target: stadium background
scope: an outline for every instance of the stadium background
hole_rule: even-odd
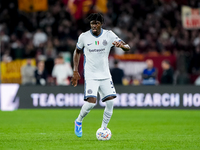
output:
[[[79,149],[93,149],[156,150],[165,149],[188,150],[199,150],[200,114],[200,94],[197,80],[200,75],[200,0],[1,0],[0,5],[0,52],[1,56],[0,101],[0,150],[28,149],[32,150]],[[92,110],[84,120],[83,137],[78,139],[74,134],[74,120],[77,116],[83,103],[83,56],[81,59],[79,71],[82,79],[76,89],[70,85],[59,86],[52,74],[52,70],[58,61],[61,54],[67,64],[72,66],[72,56],[79,34],[89,29],[89,24],[85,18],[90,12],[100,12],[104,15],[105,21],[104,28],[112,30],[131,46],[131,50],[125,53],[115,48],[111,49],[109,58],[110,70],[114,67],[114,59],[119,60],[119,66],[124,72],[125,76],[122,85],[115,85],[118,96],[115,100],[115,109],[111,120],[108,126],[112,132],[112,137],[110,141],[102,142],[97,141],[95,134],[102,120],[104,104],[98,99],[96,109]],[[44,62],[47,78],[43,85],[34,84],[30,85],[23,84],[21,71],[28,61],[36,68],[39,62]],[[156,85],[147,86],[142,84],[142,72],[146,66],[146,59],[152,59],[158,72]],[[173,83],[169,85],[162,85],[161,78],[163,71],[161,66],[162,60],[169,60],[174,71]]]
[[[35,0],[31,2],[25,0],[3,1],[1,3],[0,31],[1,33],[1,83],[21,83],[21,77],[20,70],[26,61],[19,61],[28,58],[32,58],[34,66],[39,60],[44,60],[46,65],[45,68],[48,74],[47,84],[52,84],[50,81],[55,58],[60,54],[65,54],[65,60],[72,62],[71,57],[75,47],[79,34],[89,29],[89,25],[85,18],[90,12],[100,12],[104,14],[105,20],[104,28],[113,30],[115,33],[130,45],[131,51],[125,53],[116,49],[112,49],[109,59],[111,70],[113,67],[113,58],[121,59],[120,66],[124,71],[129,85],[136,85],[141,84],[141,75],[142,71],[145,67],[145,63],[140,63],[149,58],[153,59],[154,65],[158,70],[158,79],[159,83],[163,71],[161,67],[161,61],[167,59],[170,61],[174,70],[174,84],[193,84],[199,75],[200,65],[199,42],[200,41],[198,8],[196,12],[197,23],[193,23],[190,27],[186,27],[182,21],[181,10],[184,5],[193,8],[192,13],[200,5],[198,0],[158,0],[140,1],[134,0],[128,1],[86,0],[80,1],[60,0],[52,1],[43,0],[39,2]],[[36,34],[38,29],[41,29],[45,37],[41,42],[37,43],[37,39]],[[184,77],[189,79],[189,82],[177,82],[177,78]],[[83,68],[80,64],[80,72],[83,78]],[[82,79],[79,84],[84,84]]]

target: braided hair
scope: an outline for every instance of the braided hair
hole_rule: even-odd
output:
[[[87,20],[92,21],[93,20],[101,22],[102,25],[104,22],[104,18],[102,14],[98,13],[93,13],[91,14],[87,17]]]

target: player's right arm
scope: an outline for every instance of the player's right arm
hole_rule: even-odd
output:
[[[73,69],[73,75],[71,81],[73,86],[76,87],[78,82],[79,79],[80,81],[80,77],[81,78],[79,73],[78,70],[79,63],[81,54],[81,49],[80,51],[77,47],[74,52],[73,59],[74,68]]]
[[[73,69],[73,75],[71,81],[73,86],[76,87],[78,83],[78,79],[79,80],[81,79],[80,75],[78,71],[79,63],[81,55],[82,49],[84,47],[82,33],[79,37],[76,48],[74,52],[73,59],[74,68]]]

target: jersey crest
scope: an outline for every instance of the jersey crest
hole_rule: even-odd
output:
[[[103,40],[103,45],[106,46],[108,44],[106,40]]]

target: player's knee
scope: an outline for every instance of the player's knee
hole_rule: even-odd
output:
[[[106,105],[111,106],[115,105],[114,104],[114,100],[112,99],[113,100],[108,100],[106,101]]]
[[[107,97],[104,101],[105,102],[113,100],[113,99],[117,97],[115,96],[111,96]]]
[[[96,103],[96,98],[94,97],[89,97],[87,100],[87,102],[92,103]]]
[[[107,101],[106,102],[106,109],[105,107],[106,111],[107,111],[111,113],[113,112],[114,100],[109,100]]]

